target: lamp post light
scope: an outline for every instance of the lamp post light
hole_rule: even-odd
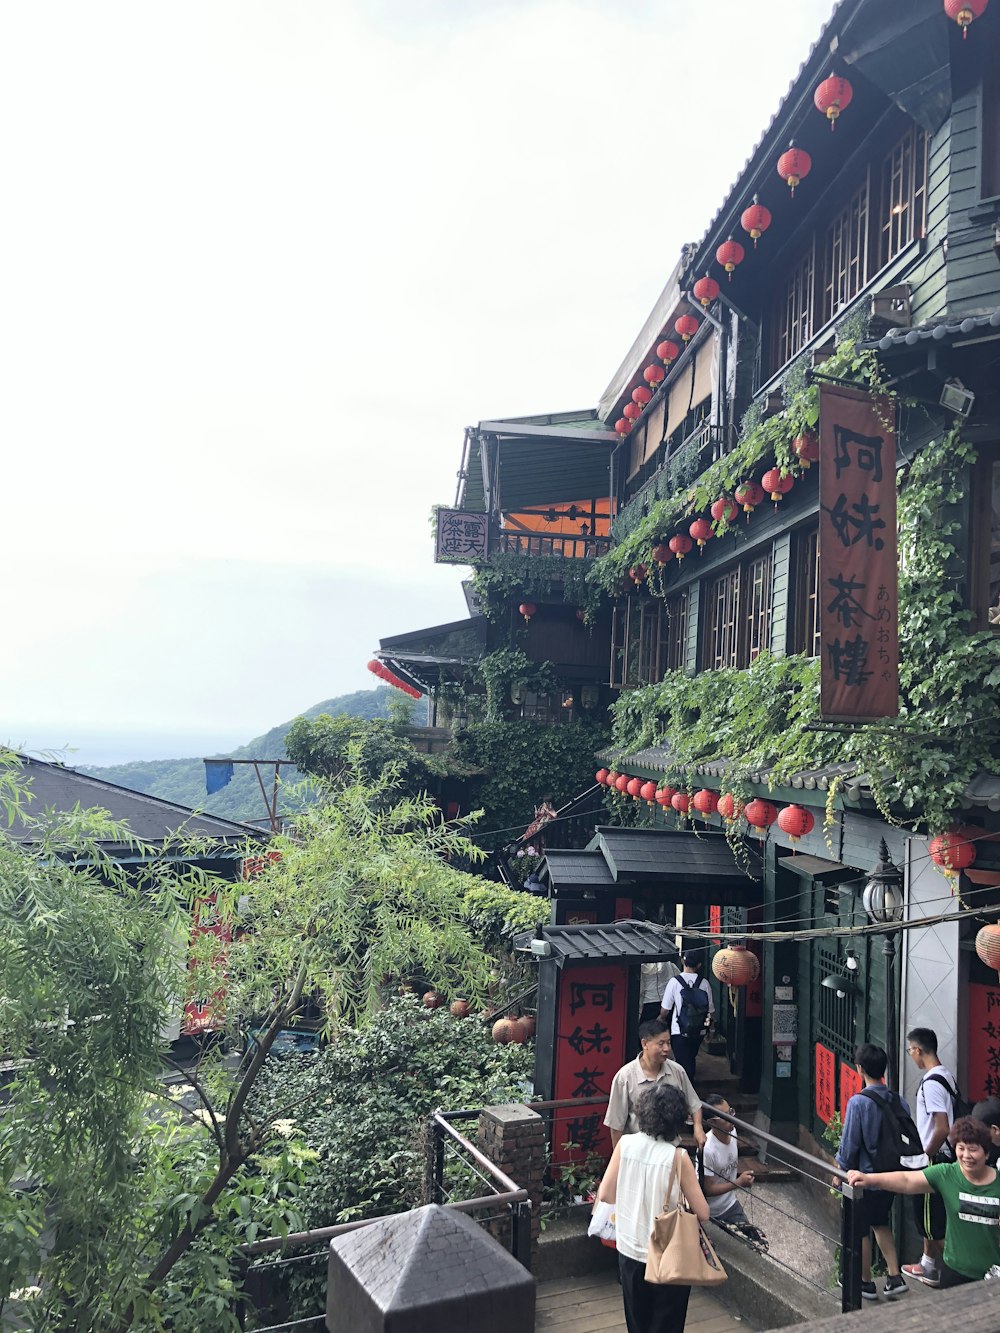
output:
[[[902,871],[890,860],[886,841],[882,839],[880,845],[879,862],[871,873],[863,893],[864,910],[872,923],[883,925],[897,924],[902,921],[904,907]],[[890,929],[884,934],[885,1010],[887,1067],[887,1082],[890,1089],[896,1090],[898,1078],[898,1041],[894,978],[895,938],[897,932]]]

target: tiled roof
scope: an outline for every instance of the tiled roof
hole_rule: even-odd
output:
[[[946,321],[909,328],[892,329],[881,338],[868,340],[860,345],[864,348],[884,351],[896,351],[916,346],[923,342],[937,342],[969,336],[984,330],[1000,331],[1000,306],[989,314],[967,317],[959,321]]]
[[[635,963],[661,961],[677,958],[677,952],[668,929],[648,922],[630,920],[600,925],[550,925],[542,928],[541,937],[551,946],[551,957],[561,966],[577,963],[581,964],[603,959],[622,959]],[[535,935],[529,932],[515,938],[517,948],[528,948]]]

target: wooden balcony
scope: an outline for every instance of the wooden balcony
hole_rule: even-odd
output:
[[[606,554],[611,545],[610,537],[556,533],[550,534],[504,530],[499,533],[491,553],[517,554],[531,556],[552,556],[571,559],[592,558]]]

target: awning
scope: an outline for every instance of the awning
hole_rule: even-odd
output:
[[[587,849],[601,852],[616,883],[626,881],[635,887],[659,887],[670,901],[695,905],[753,906],[761,902],[762,886],[742,868],[724,834],[635,828],[599,827]]]
[[[807,878],[823,883],[834,883],[843,878],[858,880],[858,870],[841,863],[812,855],[794,855],[781,857],[778,863],[781,869],[792,871],[802,877]]]
[[[565,895],[575,892],[615,891],[622,886],[616,880],[601,850],[552,850],[547,852],[538,870],[538,877],[556,895]]]
[[[550,947],[549,957],[560,967],[604,960],[624,961],[635,964],[673,960],[679,956],[668,928],[645,922],[631,920],[599,925],[550,925],[541,928],[539,932],[527,932],[515,938],[516,948],[528,949],[534,940],[544,940]]]

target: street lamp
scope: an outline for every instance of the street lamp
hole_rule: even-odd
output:
[[[890,860],[885,838],[880,843],[879,862],[871,873],[863,893],[864,910],[872,923],[883,925],[897,924],[902,921],[904,907],[902,871]],[[895,931],[890,930],[884,934],[885,1008],[887,1067],[887,1082],[890,1089],[896,1090],[898,1071],[898,1048],[893,967],[895,954]]]

